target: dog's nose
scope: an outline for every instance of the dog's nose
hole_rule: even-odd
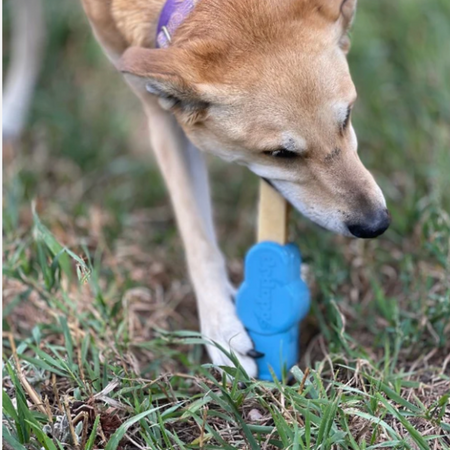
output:
[[[390,224],[391,220],[390,214],[387,209],[380,209],[366,217],[364,221],[360,221],[356,223],[352,223],[347,225],[348,229],[352,235],[358,238],[362,238],[366,239],[373,238],[377,237],[385,232],[388,228]]]

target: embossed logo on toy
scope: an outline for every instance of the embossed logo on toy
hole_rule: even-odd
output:
[[[261,328],[266,329],[270,328],[272,312],[273,295],[277,285],[273,277],[273,273],[276,266],[276,259],[269,253],[265,253],[260,260],[259,268],[260,280],[258,288],[258,295],[257,304],[259,308],[257,314],[258,321]]]

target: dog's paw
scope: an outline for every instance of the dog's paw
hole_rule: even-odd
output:
[[[226,301],[220,302],[216,301],[212,304],[200,311],[201,331],[205,337],[217,343],[229,352],[233,352],[246,372],[251,377],[257,377],[257,366],[254,357],[259,355],[254,352],[253,343],[235,312],[235,307],[231,300]],[[208,345],[207,350],[213,364],[220,366],[235,366],[228,357],[218,348],[212,345]]]

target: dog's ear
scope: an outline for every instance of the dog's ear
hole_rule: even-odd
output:
[[[350,45],[350,41],[348,36],[348,32],[352,24],[356,12],[357,0],[318,0],[319,6],[319,10],[329,18],[333,22],[339,24],[339,44],[345,53],[349,52]]]
[[[209,103],[208,95],[202,88],[203,84],[195,80],[195,70],[184,51],[176,49],[148,49],[140,47],[130,47],[123,54],[118,64],[118,68],[128,79],[131,84],[145,95],[154,95],[159,98],[159,102],[164,109],[174,111],[180,119],[187,124],[191,124],[200,120],[206,113]]]
[[[356,12],[357,0],[344,0],[341,6],[342,27],[342,34],[339,43],[340,46],[345,53],[348,53],[350,46],[350,39],[348,35],[348,32],[353,22],[354,17]]]
[[[344,32],[347,32],[352,24],[355,15],[357,3],[357,0],[344,0],[342,4],[341,5],[340,10],[342,18],[342,21]]]

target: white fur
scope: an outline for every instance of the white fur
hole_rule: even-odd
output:
[[[303,203],[301,193],[298,188],[294,184],[290,183],[276,181],[272,183],[288,201],[289,200],[291,204],[305,216],[317,224],[333,232],[347,236],[351,236],[351,234],[348,230],[347,226],[345,225],[344,218],[340,212],[335,210],[324,210],[312,205],[307,205]]]
[[[282,146],[287,150],[294,152],[299,153],[303,152],[307,150],[307,145],[306,140],[302,137],[294,133],[284,132],[282,135]]]

